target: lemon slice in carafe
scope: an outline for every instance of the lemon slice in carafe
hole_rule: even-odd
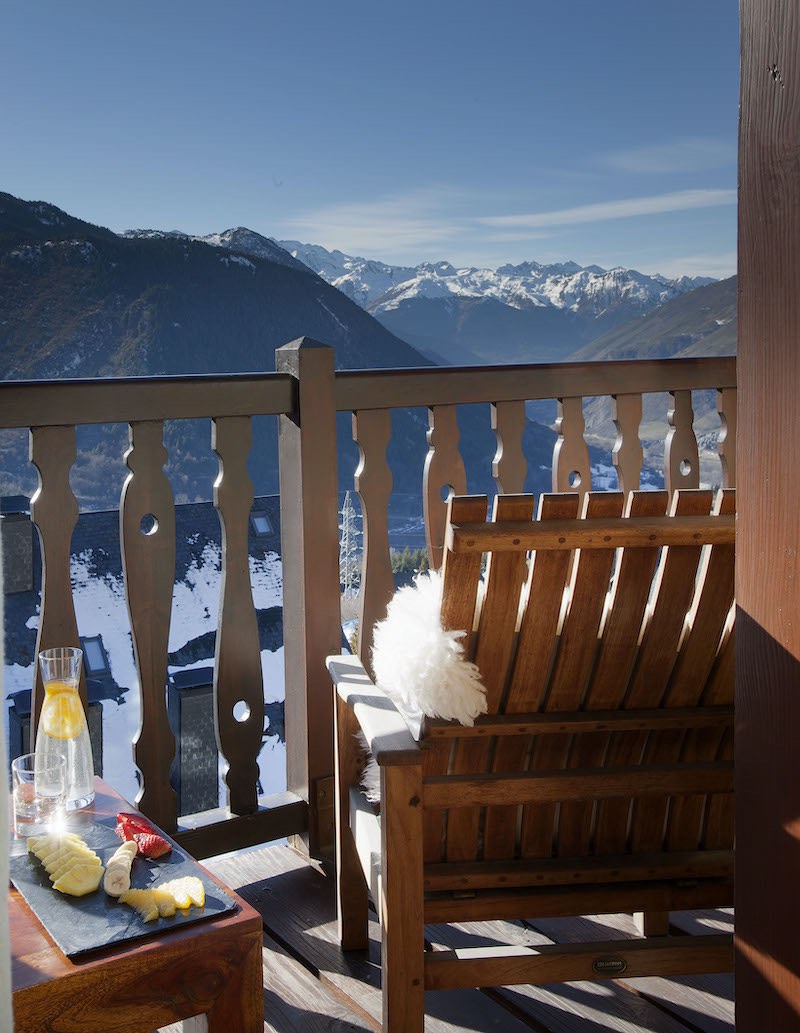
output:
[[[45,733],[55,739],[67,740],[76,738],[82,730],[85,718],[83,708],[75,685],[56,681],[45,684],[46,694],[41,716],[42,727]]]

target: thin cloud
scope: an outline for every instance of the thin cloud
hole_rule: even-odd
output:
[[[617,170],[635,174],[670,174],[691,173],[735,165],[736,149],[734,143],[708,138],[685,138],[662,144],[640,146],[602,153],[596,158],[601,164]]]
[[[735,190],[692,190],[530,214],[479,217],[474,214],[499,199],[488,192],[464,190],[454,186],[436,185],[417,190],[361,201],[346,202],[306,210],[269,227],[269,232],[282,239],[301,239],[353,254],[401,265],[445,259],[457,266],[489,267],[533,257],[545,262],[554,240],[564,240],[560,227],[736,203]],[[706,254],[649,259],[647,270],[673,276],[686,274],[725,277],[735,271],[735,253]],[[623,264],[640,268],[634,256],[608,255],[605,260],[591,259],[606,267]],[[580,241],[572,235],[570,247],[580,253]],[[564,254],[551,260],[563,260]]]
[[[287,234],[297,237],[307,236],[326,247],[381,257],[387,254],[412,256],[438,249],[450,242],[457,242],[470,232],[469,224],[446,210],[464,199],[462,191],[441,188],[385,197],[371,201],[341,203],[302,213],[284,225]]]
[[[580,224],[641,216],[647,216],[685,210],[735,204],[737,199],[736,191],[732,189],[694,189],[658,195],[598,203],[546,212],[498,216],[481,217],[476,221],[487,226],[527,229]]]
[[[684,275],[689,276],[707,276],[716,279],[725,279],[735,274],[737,270],[737,257],[736,250],[713,254],[698,254],[681,257],[677,257],[656,263],[658,268],[650,268],[654,263],[646,263],[642,271],[653,273],[657,272],[671,278],[677,278]]]

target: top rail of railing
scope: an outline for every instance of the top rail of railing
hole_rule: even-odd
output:
[[[736,388],[736,357],[689,359],[628,360],[600,362],[394,369],[338,371],[335,380],[335,404],[340,411],[505,401],[550,399],[568,397],[689,390]]]
[[[154,420],[244,416],[292,412],[296,405],[296,382],[291,375],[284,373],[242,374],[37,381],[8,381],[0,383],[0,429],[63,425],[144,422]]]
[[[736,387],[736,357],[456,367],[433,367],[369,370],[340,370],[335,373],[335,406],[340,411],[505,401],[682,390],[724,389]],[[296,380],[288,373],[265,373],[34,381],[8,381],[0,383],[0,428],[108,423],[290,413],[297,407]]]

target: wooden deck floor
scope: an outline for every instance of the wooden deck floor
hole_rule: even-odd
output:
[[[333,1031],[351,1033],[380,1029],[379,929],[373,923],[369,952],[343,955],[337,946],[333,886],[321,868],[281,845],[205,863],[260,911],[264,918],[265,1033]],[[530,1033],[733,1033],[733,976],[712,976],[675,979],[650,978],[599,983],[580,982],[548,987],[518,987],[427,994],[426,1033]],[[635,935],[630,915],[607,915],[599,917],[428,928],[430,941],[448,945],[476,945],[489,942],[540,943]],[[674,926],[684,932],[731,930],[732,913],[724,911],[672,915]],[[177,1027],[167,1027],[168,1033],[178,1033]]]

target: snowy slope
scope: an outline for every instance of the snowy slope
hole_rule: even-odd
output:
[[[308,266],[294,257],[273,240],[244,227],[236,227],[217,233],[201,236],[195,236],[178,230],[166,231],[146,229],[136,229],[123,232],[121,236],[130,239],[150,239],[183,238],[200,241],[215,246],[247,254],[301,270],[307,270]]]
[[[124,687],[117,698],[103,698],[103,776],[127,799],[133,801],[138,793],[137,774],[130,745],[138,735],[141,713],[139,681],[135,665],[123,577],[116,558],[110,564],[105,545],[96,549],[90,548],[70,558],[70,577],[79,635],[101,636],[115,685]],[[210,542],[194,554],[185,572],[175,581],[168,647],[173,656],[192,641],[202,641],[216,630],[219,610],[222,556],[219,544]],[[249,568],[254,607],[262,612],[282,605],[282,565],[278,554],[263,548],[260,556],[249,555]],[[268,729],[258,759],[261,785],[264,793],[281,792],[286,786],[285,743]],[[284,658],[282,645],[277,650],[261,649],[261,658],[265,703],[284,700]],[[3,674],[7,709],[11,694],[31,688],[35,671],[32,663],[19,663],[17,658],[7,655]],[[170,665],[169,674],[193,668],[214,666],[213,641],[210,653],[184,665]],[[219,803],[224,806],[226,794],[220,757]],[[27,627],[37,629],[39,613],[31,615]]]

